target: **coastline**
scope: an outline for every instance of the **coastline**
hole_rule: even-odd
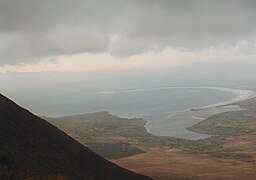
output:
[[[150,91],[162,89],[164,90],[173,89],[189,89],[189,92],[198,92],[198,89],[212,89],[220,91],[225,91],[234,94],[234,98],[224,101],[217,103],[204,106],[185,109],[178,111],[166,112],[159,114],[154,114],[147,116],[139,116],[146,121],[145,127],[148,132],[155,135],[160,136],[165,136],[174,137],[193,140],[203,139],[211,136],[212,135],[204,134],[188,130],[187,128],[196,124],[200,122],[213,115],[225,112],[242,110],[236,103],[246,100],[248,100],[255,97],[255,92],[251,90],[237,89],[228,88],[224,87],[196,86],[186,86],[188,87],[178,86],[174,87],[168,86],[156,88],[132,89],[128,89],[113,91],[107,91],[95,92],[98,93],[127,93],[137,91]],[[117,114],[112,112],[111,112],[111,114]]]
[[[156,123],[151,122],[149,117],[146,117],[149,121],[147,121],[146,128],[149,132],[155,135],[162,136],[167,136],[180,138],[192,140],[197,140],[207,138],[212,135],[198,133],[193,131],[188,130],[187,128],[200,122],[213,115],[226,112],[233,111],[237,111],[242,109],[239,106],[235,104],[242,101],[251,99],[251,98],[255,97],[255,92],[251,90],[246,90],[217,87],[204,87],[188,87],[191,88],[202,88],[215,89],[223,91],[227,91],[236,94],[235,98],[225,101],[201,107],[182,110],[183,111],[169,113],[169,114],[159,118],[160,122]],[[155,126],[155,128],[151,128]],[[158,118],[154,117],[152,118]]]
[[[221,91],[225,91],[230,92],[236,95],[236,97],[230,100],[225,101],[218,103],[212,104],[205,106],[196,108],[192,108],[189,110],[200,110],[210,108],[214,108],[218,107],[225,106],[242,101],[250,99],[256,96],[256,93],[254,91],[250,90],[233,89],[229,88],[213,87],[204,87],[204,88],[220,90]]]

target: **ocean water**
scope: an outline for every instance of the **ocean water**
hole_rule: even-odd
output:
[[[51,88],[21,93],[23,94],[12,94],[13,99],[21,105],[26,107],[34,113],[40,115],[55,117],[94,112],[103,111],[107,111],[118,116],[131,118],[134,117],[142,117],[183,110],[213,104],[231,99],[235,97],[235,94],[228,92],[215,89],[199,88],[187,88],[177,87],[173,89],[171,88],[158,87],[154,88],[148,88],[103,90],[86,90],[82,88],[63,88],[63,90]]]
[[[247,71],[235,72],[230,64],[221,67],[229,67],[233,71],[219,71],[221,68],[217,62],[216,67],[217,71],[213,70],[212,65],[208,68],[204,66],[201,67],[196,64],[192,66],[151,70],[145,70],[141,69],[135,70],[107,71],[79,73],[44,72],[40,73],[0,73],[0,92],[16,102],[23,107],[40,116],[58,117],[79,114],[102,111],[108,111],[113,114],[123,117],[141,117],[147,120],[146,128],[150,132],[159,135],[180,137],[196,139],[206,137],[196,133],[188,132],[185,128],[198,122],[202,118],[201,114],[192,114],[189,118],[186,113],[179,116],[175,115],[193,108],[205,106],[233,99],[236,95],[231,92],[214,89],[201,88],[198,86],[239,87],[255,87],[255,68],[246,68]],[[196,86],[200,88],[162,88],[169,86]],[[200,118],[191,118],[193,115]]]
[[[61,87],[55,88],[40,88],[21,93],[22,95],[18,92],[11,93],[12,98],[19,104],[40,116],[56,117],[73,115],[93,112],[108,111],[112,114],[122,117],[132,118],[135,117],[143,117],[147,122],[146,128],[150,132],[159,135],[164,135],[196,139],[205,138],[201,134],[189,132],[186,129],[187,126],[197,122],[199,120],[183,119],[174,119],[167,117],[171,114],[188,110],[194,108],[205,106],[229,100],[237,96],[233,93],[216,89],[195,87],[191,88],[187,87],[174,87],[176,88],[165,87],[118,89],[89,89],[82,86],[75,88],[72,86],[65,86],[65,88]]]

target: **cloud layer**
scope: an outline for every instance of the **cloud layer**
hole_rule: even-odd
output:
[[[27,63],[35,62],[43,58],[52,58],[62,55],[70,55],[82,53],[99,53],[106,52],[116,57],[125,57],[150,52],[158,52],[167,48],[178,49],[184,51],[197,51],[212,48],[227,48],[237,46],[243,53],[250,54],[255,54],[256,50],[255,46],[256,38],[256,1],[252,0],[226,0],[222,1],[208,0],[122,0],[51,0],[0,0],[0,65]]]

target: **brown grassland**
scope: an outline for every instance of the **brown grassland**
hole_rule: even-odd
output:
[[[256,175],[256,99],[252,99],[237,104],[244,110],[221,113],[210,117],[188,128],[189,130],[201,133],[206,133],[214,136],[201,140],[188,140],[169,137],[156,136],[148,133],[144,127],[146,122],[142,119],[129,119],[121,118],[112,115],[107,112],[103,112],[74,116],[58,118],[47,118],[47,120],[83,144],[87,146],[99,154],[109,159],[113,162],[123,167],[142,174],[147,175],[156,179],[255,179]]]

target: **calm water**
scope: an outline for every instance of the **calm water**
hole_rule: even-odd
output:
[[[190,118],[169,118],[170,114],[192,108],[204,106],[217,103],[235,98],[235,94],[226,91],[222,91],[214,89],[198,88],[173,88],[175,89],[163,88],[126,89],[102,90],[89,89],[80,85],[80,88],[72,88],[75,86],[70,86],[50,88],[39,88],[35,90],[27,91],[22,93],[22,97],[20,92],[13,92],[10,97],[18,103],[38,115],[42,115],[50,117],[54,117],[71,115],[102,111],[108,111],[113,114],[122,117],[141,117],[147,120],[147,124],[146,127],[149,132],[159,135],[164,135],[192,139],[199,139],[207,136],[185,130],[187,127],[198,122],[198,120],[194,120]]]
[[[68,89],[68,88],[61,90],[51,88],[47,90],[45,89],[41,91],[25,92],[21,96],[18,94],[13,94],[14,98],[20,105],[24,106],[33,112],[39,115],[51,116],[51,117],[71,115],[91,112],[104,111],[108,111],[116,115],[124,117],[142,117],[176,111],[195,107],[199,107],[231,99],[236,95],[231,93],[213,89],[205,89],[201,88],[195,89],[184,88],[170,89],[139,89],[131,90],[123,89],[118,91],[116,90],[100,91],[86,90],[82,88],[76,89],[77,88]]]

